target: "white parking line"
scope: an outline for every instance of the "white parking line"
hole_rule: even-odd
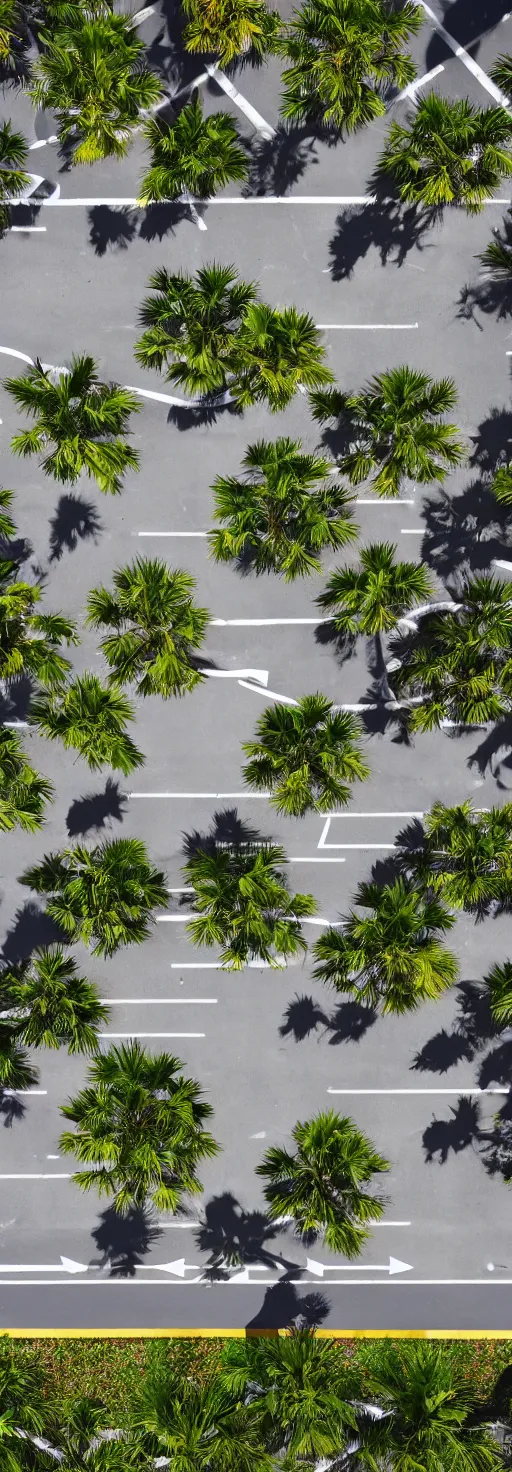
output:
[[[47,227],[22,225],[24,226],[10,226],[8,233],[46,233]]]
[[[154,1039],[166,1039],[177,1038],[181,1039],[190,1038],[204,1038],[206,1033],[198,1032],[141,1032],[137,1030],[136,1032],[117,1032],[99,1033],[100,1039],[129,1039],[133,1038]]]
[[[445,28],[429,5],[423,0],[418,0],[433,27],[443,39],[451,51],[476,78],[485,89],[495,100],[509,111],[509,100],[491,80],[479,65]]]
[[[161,998],[143,998],[139,999],[131,998],[100,998],[102,1004],[110,1006],[139,1005],[200,1005],[217,1004],[218,999],[214,998],[194,998],[172,997],[165,997]]]
[[[234,86],[222,70],[221,71],[216,63],[206,66],[206,70],[213,81],[227,94],[265,139],[269,140],[276,135],[276,131]]]
[[[387,1088],[357,1088],[345,1089],[330,1087],[326,1090],[330,1095],[357,1096],[362,1095],[385,1096],[422,1095],[440,1096],[444,1095],[463,1096],[508,1095],[511,1089],[507,1086],[491,1087],[487,1088],[458,1086],[458,1088],[448,1087],[431,1088],[427,1087]]]
[[[372,195],[356,196],[335,196],[313,195],[309,196],[275,195],[236,196],[218,196],[207,200],[208,208],[219,206],[265,206],[269,205],[298,206],[329,206],[348,205],[363,206],[374,205],[378,203],[377,197]],[[44,208],[109,206],[113,208],[129,207],[142,210],[147,207],[140,205],[136,197],[92,196],[91,197],[57,198],[51,197],[37,201],[40,207]],[[483,206],[510,205],[512,201],[509,197],[504,198],[496,196],[483,201]],[[6,201],[7,204],[18,205],[23,201],[17,196]],[[204,204],[205,200],[194,196],[192,201],[197,204]]]
[[[407,85],[393,100],[388,111],[398,102],[406,100],[414,100],[416,93],[437,76],[444,71],[444,64],[439,64],[422,76]]]
[[[322,330],[326,331],[331,330],[335,331],[339,330],[356,331],[409,330],[416,330],[420,327],[417,322],[413,324],[402,323],[386,324],[316,324],[317,330]]]

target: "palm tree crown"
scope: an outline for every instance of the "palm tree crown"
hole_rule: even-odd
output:
[[[14,681],[25,675],[32,676],[44,685],[57,686],[62,683],[71,667],[69,662],[59,651],[62,643],[77,645],[79,641],[74,624],[60,614],[44,614],[36,612],[43,591],[40,585],[16,581],[17,564],[6,559],[0,561],[0,679]]]
[[[109,1008],[100,1002],[96,987],[80,974],[73,958],[66,955],[60,946],[34,952],[30,960],[14,965],[7,965],[0,973],[0,1005],[5,1016],[6,1011],[17,1038],[27,1046],[58,1048],[63,1044],[67,1046],[70,1053],[95,1053],[98,1046],[98,1027],[109,1019]]]
[[[136,1039],[125,1045],[113,1048],[93,1061],[87,1086],[60,1111],[76,1126],[75,1131],[64,1132],[60,1140],[60,1151],[77,1156],[78,1163],[93,1167],[75,1172],[72,1180],[85,1190],[92,1189],[112,1198],[114,1209],[123,1214],[133,1205],[142,1207],[149,1201],[157,1211],[177,1211],[183,1203],[183,1194],[199,1194],[202,1189],[196,1173],[200,1162],[215,1155],[219,1147],[204,1125],[214,1112],[202,1096],[199,1084],[181,1075],[181,1060],[166,1054],[148,1055]]]
[[[163,268],[153,273],[149,280],[152,295],[145,298],[141,307],[141,321],[146,329],[135,348],[135,358],[144,367],[165,368],[166,379],[184,386],[191,394],[219,394],[225,391],[232,371],[235,346],[245,311],[255,299],[257,289],[253,283],[240,280],[234,267],[214,264],[199,269],[195,277],[182,274],[171,275]]]
[[[266,843],[255,850],[250,845],[218,849],[212,854],[200,848],[192,854],[183,871],[194,891],[193,908],[198,914],[186,927],[196,945],[223,946],[220,959],[225,970],[242,970],[250,959],[260,959],[279,969],[286,957],[307,949],[301,930],[300,919],[316,913],[316,903],[310,894],[290,894],[284,874],[277,866],[286,861],[283,848]]]
[[[90,849],[80,846],[45,856],[41,864],[28,869],[21,877],[20,882],[48,897],[47,912],[73,941],[82,940],[86,945],[94,942],[93,955],[111,956],[121,946],[134,942],[139,944],[149,936],[154,908],[166,906],[168,897],[164,874],[150,864],[144,843],[133,838],[106,841]]]
[[[0,233],[8,227],[10,215],[8,201],[23,194],[30,184],[30,177],[24,169],[28,154],[28,146],[23,135],[14,129],[9,120],[0,123]]]
[[[425,847],[410,856],[410,867],[422,882],[439,894],[448,905],[469,910],[488,906],[491,901],[504,901],[510,896],[512,885],[512,804],[507,803],[500,807],[493,807],[488,811],[474,811],[470,799],[450,808],[437,801],[424,819]]]
[[[324,362],[324,350],[319,340],[319,334],[311,315],[294,308],[274,309],[264,303],[254,301],[245,311],[240,331],[235,342],[234,377],[230,389],[235,403],[242,409],[261,402],[267,404],[271,412],[279,412],[287,406],[300,386],[314,389],[333,381],[333,375]]]
[[[176,198],[187,193],[206,199],[234,180],[245,180],[248,172],[247,155],[240,145],[238,130],[230,115],[222,112],[203,116],[202,105],[197,92],[190,103],[183,107],[176,120],[172,125],[156,119],[149,119],[142,129],[152,153],[151,167],[141,182],[139,203],[146,205],[156,201]]]
[[[383,1012],[403,1013],[414,1009],[424,1000],[437,998],[456,980],[458,969],[455,956],[444,948],[441,937],[454,926],[454,918],[437,898],[427,898],[416,888],[399,878],[393,884],[380,887],[375,883],[363,883],[356,892],[355,903],[367,912],[361,916],[355,911],[344,917],[341,929],[327,929],[315,944],[314,951],[317,963],[314,974],[340,991],[352,993],[360,1001],[374,1008],[381,1002]]]
[[[213,1468],[222,1468],[224,1472],[272,1472],[274,1464],[262,1445],[260,1419],[257,1408],[251,1403],[244,1403],[217,1378],[214,1383],[199,1384],[190,1376],[184,1381],[173,1372],[169,1364],[160,1364],[150,1368],[141,1380],[133,1406],[132,1423],[136,1434],[142,1436],[153,1457],[160,1453],[182,1472],[212,1472]]]
[[[497,1472],[502,1465],[502,1457],[488,1427],[482,1424],[480,1407],[475,1404],[465,1374],[448,1357],[442,1345],[406,1340],[398,1346],[385,1344],[380,1347],[378,1366],[370,1371],[368,1387],[384,1411],[381,1418],[365,1416],[360,1422],[361,1450],[358,1454],[362,1466],[377,1472],[384,1472],[392,1466],[398,1472],[438,1472],[441,1467],[450,1468],[450,1472]]]
[[[359,568],[345,567],[335,570],[329,578],[325,588],[316,600],[321,609],[332,611],[335,628],[342,633],[374,635],[393,629],[405,613],[432,596],[432,582],[423,564],[396,561],[397,547],[390,543],[375,543],[361,549]]]
[[[295,707],[276,705],[268,707],[257,723],[257,740],[242,743],[242,749],[250,759],[243,771],[244,780],[252,788],[271,792],[271,802],[279,812],[301,817],[308,811],[326,812],[336,805],[345,805],[351,797],[351,782],[365,780],[370,774],[369,766],[362,755],[358,740],[361,736],[361,725],[350,713],[337,711],[323,695],[304,696]]]
[[[500,54],[497,59],[489,69],[489,74],[494,82],[503,92],[508,99],[512,98],[512,58],[506,54]]]
[[[39,1081],[39,1074],[30,1061],[28,1053],[17,1041],[16,1030],[10,1022],[0,1021],[0,1095],[4,1090],[19,1091],[29,1089],[37,1085]]]
[[[468,582],[463,590],[460,604],[452,611],[428,614],[421,619],[417,630],[403,647],[401,665],[393,674],[393,689],[409,705],[408,720],[411,730],[429,730],[437,728],[445,718],[464,725],[478,724],[497,720],[510,709],[512,692],[512,661],[510,654],[512,627],[512,610],[509,584],[492,577],[478,577]]]
[[[30,764],[15,731],[2,727],[0,731],[0,831],[8,831],[18,826],[25,831],[34,832],[40,828],[44,820],[45,803],[52,801],[54,789],[52,783],[38,773]]]
[[[464,450],[455,425],[443,422],[441,416],[454,407],[457,399],[455,384],[451,379],[432,380],[428,374],[403,366],[377,375],[360,394],[345,394],[337,390],[311,394],[313,417],[322,423],[339,418],[348,446],[338,458],[339,469],[356,485],[372,477],[373,489],[381,496],[398,496],[404,479],[411,478],[423,484],[444,480],[449,471],[463,459]]]
[[[103,14],[89,19],[86,11],[79,11],[71,25],[56,29],[46,38],[44,51],[36,64],[30,94],[36,106],[51,109],[55,112],[60,141],[74,144],[72,159],[74,163],[90,163],[109,156],[121,157],[126,152],[141,111],[159,102],[163,91],[160,79],[146,67],[144,42],[137,36],[129,16],[114,13],[109,9]]]
[[[14,436],[11,442],[13,453],[23,456],[43,454],[42,467],[45,473],[64,483],[76,483],[82,471],[95,480],[102,492],[120,493],[122,475],[128,469],[139,470],[139,455],[125,440],[130,414],[139,411],[140,402],[134,393],[114,383],[101,383],[94,360],[89,354],[72,358],[70,370],[44,368],[39,360],[20,377],[7,379],[4,384],[20,409],[25,409],[36,421],[35,426]]]
[[[499,187],[501,178],[512,174],[512,119],[502,106],[483,108],[472,105],[468,99],[446,99],[433,92],[420,100],[409,128],[394,121],[390,126],[385,147],[378,164],[378,172],[396,183],[401,200],[437,207],[453,204],[462,206],[470,213],[477,213]]]
[[[339,548],[357,537],[357,528],[352,520],[352,502],[339,482],[329,473],[332,467],[328,460],[303,452],[301,442],[279,437],[275,442],[259,441],[249,446],[243,461],[244,479],[219,476],[213,485],[216,518],[226,525],[210,533],[209,540],[213,557],[219,562],[248,557],[257,572],[281,571],[286,582],[320,569],[319,553],[323,547]]]
[[[104,686],[96,675],[86,672],[69,683],[65,689],[47,692],[35,698],[31,706],[32,719],[47,738],[61,740],[66,748],[75,748],[93,770],[100,770],[106,765],[127,775],[144,762],[144,757],[124,728],[126,723],[134,720],[134,707],[119,687],[112,685]]]
[[[512,962],[506,961],[501,964],[496,964],[486,976],[485,981],[489,991],[489,1000],[491,1016],[497,1027],[509,1027],[512,1023]]]
[[[346,1444],[346,1430],[356,1426],[356,1413],[344,1394],[344,1376],[335,1342],[319,1340],[312,1329],[296,1329],[293,1325],[285,1338],[257,1336],[241,1340],[227,1340],[222,1349],[220,1379],[237,1397],[250,1397],[250,1403],[259,1414],[265,1443],[275,1456],[285,1451],[286,1458],[297,1459],[296,1464],[341,1455]]]
[[[347,133],[385,113],[385,91],[392,84],[402,90],[415,76],[415,68],[410,56],[403,52],[402,47],[420,28],[422,17],[418,6],[403,0],[393,9],[383,0],[306,0],[284,33],[280,49],[292,64],[283,72],[284,92],[281,110],[283,117],[294,122],[313,120]]]
[[[132,564],[115,571],[113,576],[114,592],[101,587],[92,591],[87,599],[87,623],[94,628],[112,631],[101,641],[100,648],[112,673],[110,678],[117,682],[134,684],[138,695],[158,694],[165,698],[192,690],[204,678],[194,663],[194,652],[203,643],[209,621],[209,611],[194,604],[195,579],[182,570],[171,570],[162,560],[139,558]]]
[[[216,54],[221,67],[225,67],[241,55],[252,57],[259,62],[265,54],[276,49],[281,24],[278,12],[268,10],[263,0],[184,0],[184,11],[190,18],[184,33],[186,51]]]
[[[369,1138],[359,1130],[352,1119],[328,1111],[295,1126],[291,1136],[297,1148],[294,1155],[282,1147],[270,1147],[255,1170],[267,1183],[264,1190],[270,1220],[288,1215],[293,1217],[298,1235],[322,1232],[325,1243],[332,1251],[354,1257],[358,1255],[370,1235],[368,1224],[383,1215],[384,1203],[363,1189],[373,1176],[389,1169],[389,1162],[378,1154]]]

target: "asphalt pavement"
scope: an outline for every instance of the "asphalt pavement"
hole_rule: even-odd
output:
[[[0,483],[13,487],[26,576],[44,580],[45,606],[81,620],[88,591],[138,554],[157,555],[195,575],[198,600],[212,616],[204,654],[216,673],[184,700],[138,702],[133,732],[147,763],[128,780],[114,773],[93,774],[74,755],[27,732],[27,749],[57,790],[41,834],[2,836],[0,924],[4,958],[13,960],[54,937],[42,904],[17,882],[25,867],[69,841],[138,834],[169,878],[169,905],[144,947],[127,949],[107,963],[76,955],[112,1006],[102,1045],[131,1034],[177,1055],[208,1092],[223,1153],[202,1172],[204,1191],[178,1222],[134,1212],[125,1222],[70,1184],[71,1158],[59,1158],[60,1104],[81,1087],[87,1065],[64,1052],[39,1054],[40,1093],[4,1099],[0,1171],[0,1326],[7,1328],[280,1328],[298,1315],[324,1329],[512,1329],[511,1195],[490,1148],[494,1112],[505,1106],[512,1077],[512,1044],[494,1034],[478,985],[492,964],[511,956],[510,921],[459,917],[450,941],[459,958],[460,982],[442,1000],[406,1017],[383,1019],[314,981],[310,956],[278,973],[257,966],[229,975],[186,938],[187,894],[180,894],[186,840],[197,834],[270,836],[286,846],[290,884],[317,897],[319,924],[305,927],[310,941],[347,910],[362,878],[389,873],[397,836],[416,813],[470,796],[478,806],[508,800],[512,784],[510,728],[436,732],[406,744],[395,720],[376,711],[361,712],[370,780],[356,787],[348,812],[292,822],[243,789],[241,741],[249,738],[272,693],[296,698],[319,689],[339,703],[373,703],[376,690],[371,641],[347,658],[320,622],[315,600],[332,568],[358,553],[324,557],[322,574],[292,585],[213,564],[204,535],[211,525],[213,479],[237,471],[249,442],[291,434],[313,449],[320,435],[301,396],[279,417],[256,408],[239,417],[225,410],[206,426],[171,404],[147,398],[134,424],[141,474],[127,476],[121,497],[106,499],[85,479],[71,492],[9,454],[9,440],[22,421],[1,389]],[[382,504],[361,488],[354,510],[362,541],[392,540],[403,558],[425,560],[438,592],[512,554],[506,518],[492,513],[484,478],[512,437],[508,365],[509,319],[482,299],[476,258],[507,213],[509,186],[474,219],[454,210],[420,234],[400,212],[348,201],[365,199],[386,126],[385,119],[333,148],[306,135],[265,140],[261,127],[278,125],[278,66],[238,69],[234,85],[263,121],[257,128],[213,80],[201,88],[208,109],[233,108],[252,157],[251,195],[231,187],[205,210],[202,233],[181,208],[134,209],[145,154],[139,137],[125,160],[66,172],[53,145],[33,151],[33,169],[46,174],[54,202],[14,212],[17,229],[2,241],[0,373],[23,371],[7,350],[62,365],[76,352],[93,352],[104,377],[172,397],[172,386],[134,362],[139,305],[155,268],[194,270],[206,261],[235,262],[242,276],[258,280],[266,300],[307,308],[322,327],[328,360],[341,386],[356,389],[375,372],[405,362],[458,384],[457,420],[468,447],[468,461],[441,489],[405,486],[398,504]],[[297,1240],[286,1223],[270,1228],[255,1167],[270,1143],[288,1143],[294,1123],[331,1105],[352,1116],[390,1161],[385,1213],[357,1265]],[[500,51],[512,50],[512,26],[491,6],[438,5],[448,30],[485,72]],[[426,23],[413,48],[420,77],[438,66],[438,89],[486,105],[486,86]],[[164,3],[144,25],[152,65],[161,66],[171,92],[189,77],[168,40]],[[54,132],[51,119],[33,116],[26,98],[6,91],[3,107],[35,142]],[[97,637],[85,630],[74,666],[101,671]],[[29,693],[24,685],[11,698],[9,718],[25,720]],[[406,104],[396,102],[390,115],[406,116]]]

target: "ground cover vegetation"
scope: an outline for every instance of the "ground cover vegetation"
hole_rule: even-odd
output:
[[[300,306],[267,303],[257,283],[212,260],[193,273],[156,270],[141,306],[136,361],[187,392],[190,410],[242,413],[256,406],[278,415],[302,393],[327,444],[334,426],[338,445],[335,458],[283,435],[249,443],[239,475],[213,479],[210,557],[288,581],[323,570],[322,552],[336,553],[357,539],[352,488],[365,485],[377,496],[400,497],[406,483],[441,484],[470,454],[456,421],[457,385],[404,363],[376,375],[358,391],[337,389],[314,318]],[[128,837],[51,851],[19,877],[39,897],[63,939],[0,971],[0,1090],[27,1088],[38,1079],[28,1048],[60,1048],[90,1056],[85,1089],[63,1106],[62,1152],[76,1157],[75,1184],[107,1196],[119,1213],[147,1205],[174,1212],[201,1189],[200,1164],[221,1148],[207,1127],[213,1111],[176,1057],[150,1054],[136,1042],[99,1053],[99,1032],[108,1011],[67,948],[80,941],[101,958],[145,941],[168,902],[167,879],[141,841]],[[194,1380],[186,1390],[161,1365],[130,1411],[130,1445],[99,1450],[77,1410],[54,1433],[69,1463],[109,1472],[162,1455],[191,1468],[212,1466],[212,1447],[222,1468],[286,1466],[337,1453],[357,1434],[364,1467],[492,1472],[500,1455],[457,1363],[432,1346],[392,1346],[365,1370],[365,1390],[382,1399],[383,1419],[365,1417],[352,1386],[344,1391],[330,1349],[301,1334],[265,1347],[238,1344],[221,1352],[216,1388]],[[85,623],[99,633],[106,674],[76,673],[62,649],[78,644],[78,630],[64,613],[47,612],[42,582],[21,580],[10,490],[0,493],[0,680],[7,700],[23,679],[30,684],[29,726],[75,752],[89,767],[130,773],[145,762],[127,729],[142,697],[191,695],[208,673],[200,662],[210,620],[189,573],[140,556],[86,596]],[[151,154],[138,202],[147,206],[181,198],[201,224],[195,204],[248,174],[247,152],[229,112],[205,113],[197,94],[162,118],[163,83],[149,67],[135,16],[120,15],[109,0],[0,0],[0,62],[10,77],[22,63],[34,105],[54,111],[62,154],[70,167],[124,154],[139,128]],[[450,808],[437,801],[415,833],[401,836],[394,879],[362,883],[342,924],[331,923],[312,946],[316,977],[371,1008],[400,1015],[440,996],[458,977],[458,962],[445,942],[461,909],[475,916],[511,907],[512,806],[479,811],[468,800]],[[511,585],[493,575],[468,576],[458,596],[441,599],[425,566],[400,560],[394,544],[373,542],[360,550],[359,563],[333,568],[317,601],[339,636],[373,639],[383,673],[381,705],[400,713],[406,733],[496,721],[512,713]],[[420,26],[420,10],[408,0],[309,0],[285,23],[259,0],[186,0],[185,46],[217,61],[261,64],[270,53],[284,58],[282,114],[286,121],[345,135],[385,113],[392,92],[415,78],[407,45]],[[4,384],[15,405],[35,422],[10,440],[14,457],[36,457],[45,476],[67,486],[87,475],[104,494],[120,494],[125,476],[140,469],[129,424],[142,405],[133,389],[101,379],[95,359],[80,353],[63,369],[36,361]],[[313,895],[292,892],[286,873],[287,854],[275,843],[197,844],[182,870],[192,897],[188,933],[196,946],[213,948],[227,971],[265,963],[278,970],[308,949],[302,923],[317,913]],[[330,1111],[296,1123],[289,1143],[270,1144],[257,1168],[271,1220],[291,1215],[298,1236],[318,1235],[333,1251],[357,1257],[384,1205],[373,1180],[391,1166],[353,1120]],[[512,171],[512,119],[506,106],[479,107],[432,92],[418,101],[408,121],[389,123],[376,175],[396,200],[437,211],[453,206],[477,213]],[[362,728],[353,712],[333,705],[320,691],[268,707],[243,745],[243,781],[292,819],[345,806],[370,773]],[[0,729],[0,829],[37,831],[54,794],[5,716]],[[0,1369],[0,1429],[8,1472],[33,1472],[39,1453],[10,1414],[19,1394],[21,1428],[38,1434],[45,1421],[29,1362],[25,1381],[7,1357]],[[26,140],[5,120],[0,126],[0,230],[30,186]],[[512,961],[491,959],[484,986],[497,1030],[512,1022]],[[512,279],[512,254],[505,229],[479,257],[486,274],[501,282]],[[491,480],[497,503],[512,505],[512,469],[503,461]],[[512,96],[512,61],[501,56],[491,73],[505,100]],[[306,1384],[313,1378],[319,1393],[305,1420]]]
[[[67,1469],[85,1466],[104,1472],[145,1472],[158,1456],[176,1460],[187,1471],[217,1465],[270,1472],[271,1467],[314,1467],[320,1458],[339,1457],[356,1442],[362,1467],[427,1468],[449,1466],[459,1472],[497,1472],[506,1464],[496,1434],[496,1421],[508,1429],[510,1412],[506,1390],[510,1369],[510,1348],[502,1342],[489,1344],[379,1340],[371,1342],[323,1341],[304,1328],[280,1337],[183,1341],[52,1341],[3,1343],[0,1353],[0,1407],[3,1429],[3,1453],[7,1472],[40,1472],[58,1458]],[[36,1443],[44,1439],[52,1452],[43,1451]]]

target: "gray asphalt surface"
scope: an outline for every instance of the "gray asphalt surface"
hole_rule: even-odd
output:
[[[443,1001],[402,1019],[380,1019],[314,982],[309,958],[281,973],[256,968],[228,976],[185,939],[186,895],[171,894],[167,916],[144,947],[127,949],[107,964],[76,954],[112,1005],[108,1035],[145,1034],[148,1048],[169,1048],[209,1092],[223,1154],[203,1171],[204,1192],[179,1224],[135,1214],[124,1222],[70,1185],[70,1159],[58,1159],[59,1104],[82,1085],[84,1061],[47,1053],[38,1056],[43,1094],[4,1103],[0,1158],[0,1325],[4,1327],[277,1327],[299,1315],[326,1328],[511,1329],[510,1191],[494,1168],[488,1137],[511,1082],[512,1044],[494,1036],[477,985],[491,965],[510,956],[510,921],[458,919],[452,942],[460,961],[460,983]],[[240,112],[236,112],[254,162],[251,201],[210,204],[204,234],[174,206],[144,212],[111,203],[135,198],[145,156],[139,139],[125,161],[65,172],[53,146],[33,152],[33,166],[77,204],[30,211],[42,234],[11,233],[3,241],[1,345],[61,365],[75,352],[92,351],[105,377],[165,393],[170,387],[134,362],[138,307],[155,267],[194,269],[207,260],[234,261],[243,276],[257,278],[269,301],[304,306],[324,325],[327,355],[341,385],[355,388],[375,372],[401,362],[455,377],[469,462],[440,490],[404,489],[405,504],[355,506],[362,541],[394,540],[402,557],[425,559],[439,590],[511,553],[505,518],[492,519],[484,475],[512,437],[508,363],[509,319],[479,300],[476,256],[506,213],[507,189],[474,220],[456,212],[414,241],[406,221],[390,213],[331,201],[365,193],[385,130],[384,121],[331,149],[308,138],[265,144]],[[397,725],[369,712],[364,724],[371,779],[355,793],[348,814],[291,822],[242,791],[240,742],[250,736],[267,697],[233,679],[212,678],[184,701],[139,703],[133,732],[147,762],[129,781],[109,773],[96,776],[70,754],[27,733],[27,749],[58,790],[42,834],[3,836],[0,918],[4,957],[18,957],[54,937],[42,907],[17,881],[25,866],[72,839],[137,833],[178,889],[186,835],[250,830],[283,842],[290,860],[290,884],[317,897],[319,916],[333,921],[346,911],[359,880],[387,870],[396,836],[412,813],[469,796],[482,805],[505,800],[512,785],[510,729],[436,733],[404,746]],[[142,472],[127,478],[122,496],[108,501],[85,479],[71,495],[7,451],[20,418],[1,389],[0,483],[14,486],[19,535],[26,539],[26,576],[44,579],[47,605],[80,619],[88,590],[141,551],[193,572],[199,599],[216,619],[316,619],[315,597],[339,558],[325,556],[323,575],[295,585],[247,576],[209,562],[205,539],[152,534],[209,530],[213,477],[236,472],[247,445],[261,436],[300,435],[311,449],[319,435],[300,396],[281,417],[258,410],[203,426],[149,399],[135,422]],[[255,1167],[268,1143],[288,1141],[294,1123],[331,1104],[354,1117],[392,1162],[384,1185],[386,1212],[355,1271],[313,1243],[307,1250],[284,1225],[269,1229]],[[204,654],[222,671],[264,670],[270,691],[294,697],[319,688],[338,702],[371,700],[375,692],[371,645],[345,660],[316,624],[210,628]],[[469,2],[437,7],[456,40],[466,43],[482,68],[512,45],[512,20]],[[439,89],[485,105],[489,93],[426,25],[413,46],[420,76],[440,64]],[[240,69],[234,84],[268,122],[277,124],[278,72],[274,64],[259,71]],[[144,24],[152,60],[175,88],[182,79],[163,18],[168,5]],[[52,132],[51,119],[33,118],[26,98],[5,94],[4,110],[23,125],[31,142]],[[250,1281],[186,1282],[217,1275],[220,1256],[236,1246]],[[96,640],[87,633],[73,657],[77,668],[101,669]],[[210,109],[232,105],[213,82],[203,93]],[[26,715],[27,690],[12,701],[11,719]],[[74,1280],[60,1271],[61,1255],[81,1266]],[[0,373],[23,370],[0,352]],[[410,1266],[387,1278],[390,1256]],[[264,203],[282,191],[291,202]]]

